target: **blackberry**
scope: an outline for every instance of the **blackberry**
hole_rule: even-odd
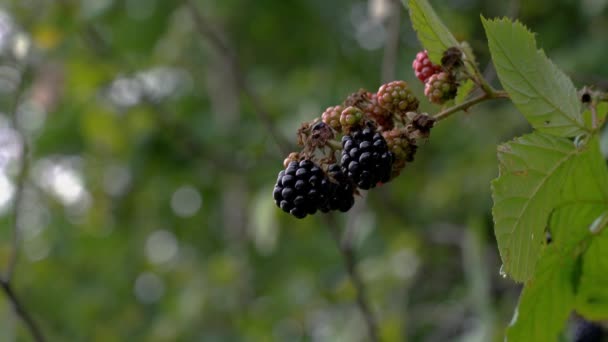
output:
[[[422,82],[424,83],[433,75],[442,71],[442,67],[438,65],[433,64],[430,60],[428,56],[428,52],[425,50],[418,53],[412,64],[412,68],[414,69],[416,77]]]
[[[313,214],[320,208],[325,206],[327,202],[330,188],[329,180],[319,166],[309,160],[306,159],[299,162],[295,161],[290,162],[286,169],[279,172],[273,195],[276,205],[286,212],[300,219]]]
[[[321,211],[326,212],[337,210],[345,212],[352,208],[354,204],[354,192],[355,188],[352,182],[342,170],[339,164],[333,164],[329,166],[327,173],[330,177],[330,183],[329,198],[325,206],[320,208]]]
[[[416,141],[410,137],[406,128],[396,128],[392,130],[383,132],[383,136],[393,156],[393,162],[391,176],[395,177],[399,175],[401,171],[405,166],[407,162],[412,162],[417,149]]]
[[[602,326],[593,322],[582,319],[576,321],[573,333],[573,342],[600,342],[604,340],[603,338],[604,334]]]
[[[344,109],[341,114],[340,119],[340,123],[342,127],[345,132],[349,132],[353,127],[358,127],[362,120],[364,115],[362,111],[357,107],[353,106],[349,106]]]
[[[390,112],[378,104],[377,94],[369,92],[367,92],[364,96],[366,100],[360,107],[363,111],[365,115],[375,121],[378,126],[378,130],[382,131],[385,130],[389,130],[394,127],[394,123],[393,118]]]
[[[371,127],[367,127],[362,130],[356,131],[349,135],[345,135],[342,140],[343,151],[342,151],[341,164],[343,171],[355,184],[358,187],[365,190],[375,187],[378,182],[384,183],[389,181],[391,174],[391,169],[393,161],[393,155],[389,150],[385,140],[380,133],[374,132]]]
[[[452,99],[456,96],[457,90],[457,84],[448,72],[442,72],[437,74],[432,75],[427,81],[424,92],[430,102],[438,104],[443,104],[448,100]]]
[[[408,84],[404,81],[393,81],[382,85],[377,92],[377,103],[388,111],[394,114],[404,114],[410,111],[416,111],[419,105],[419,101],[410,90]]]
[[[344,109],[343,107],[338,105],[339,106],[328,107],[324,112],[322,115],[322,121],[328,125],[335,130],[339,132],[341,131],[340,117],[342,112]]]

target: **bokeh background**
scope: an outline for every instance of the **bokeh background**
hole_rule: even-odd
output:
[[[403,5],[391,0],[348,1],[344,0],[191,0],[4,0],[0,1],[0,269],[4,273],[13,247],[12,234],[15,221],[20,233],[13,286],[50,341],[365,341],[366,331],[355,301],[355,292],[327,226],[329,221],[318,215],[299,221],[279,211],[270,194],[286,153],[294,149],[296,128],[360,88],[376,90],[383,81],[404,78],[421,98],[424,88],[411,72],[411,61],[420,48]],[[337,215],[333,221],[352,243],[384,341],[500,341],[516,305],[519,287],[499,275],[500,261],[492,232],[490,182],[497,174],[496,144],[531,130],[511,104],[500,102],[483,104],[440,123],[401,177],[365,195],[348,215]],[[539,0],[535,1],[439,0],[431,2],[458,39],[467,41],[474,47],[481,68],[496,85],[479,16],[516,16],[538,34],[539,45],[580,85],[589,84],[607,85],[608,0]],[[30,337],[4,297],[0,295],[0,341],[29,341]],[[422,98],[422,110],[435,113],[441,109]]]

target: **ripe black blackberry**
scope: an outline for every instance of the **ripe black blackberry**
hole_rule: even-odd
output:
[[[355,184],[358,187],[365,190],[375,187],[378,182],[389,182],[393,160],[393,156],[381,134],[376,132],[371,127],[367,127],[363,129],[344,136],[342,140],[343,151],[342,151],[341,164],[343,171]]]
[[[280,171],[273,193],[276,205],[286,212],[298,218],[303,218],[309,214],[314,214],[318,208],[325,206],[328,200],[329,188],[329,180],[319,166],[309,160],[303,160],[299,162],[294,161],[290,162],[285,170]]]
[[[339,164],[333,164],[329,166],[327,173],[330,177],[330,184],[329,197],[326,205],[319,209],[323,212],[327,212],[337,210],[345,212],[351,209],[354,204],[354,186],[352,182],[342,170]]]
[[[583,319],[576,320],[575,326],[573,332],[573,342],[599,342],[603,341],[604,334],[602,326],[593,322],[588,321]]]

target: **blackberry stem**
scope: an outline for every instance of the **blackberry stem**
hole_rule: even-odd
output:
[[[342,149],[342,146],[340,142],[333,140],[327,140],[326,145],[331,148],[331,149],[335,151],[338,150]]]
[[[490,93],[485,92],[458,105],[453,106],[444,110],[433,116],[436,121],[440,121],[459,111],[463,110],[466,111],[471,107],[481,102],[492,99],[509,98],[509,95],[504,91],[494,91]]]

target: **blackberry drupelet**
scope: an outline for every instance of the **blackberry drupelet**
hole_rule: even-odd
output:
[[[313,214],[320,208],[325,206],[327,202],[330,188],[329,180],[319,166],[309,160],[303,160],[299,162],[291,161],[285,170],[280,171],[273,193],[276,205],[286,212],[298,218],[303,218],[308,215]]]
[[[329,199],[325,205],[319,209],[323,212],[327,212],[337,210],[345,212],[352,208],[354,204],[354,192],[355,188],[352,182],[342,170],[339,164],[333,164],[329,166],[327,173],[330,177],[330,184]]]
[[[378,182],[384,183],[389,181],[391,175],[391,171],[393,160],[393,155],[389,150],[385,140],[380,133],[376,133],[372,128],[366,127],[364,129],[343,137],[342,142],[343,147],[341,160],[341,164],[343,171],[355,184],[358,187],[365,190],[375,187]]]

